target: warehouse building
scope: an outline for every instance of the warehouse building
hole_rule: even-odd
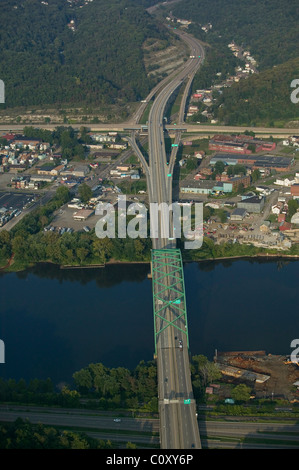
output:
[[[246,210],[247,212],[252,213],[259,213],[263,210],[265,203],[265,198],[262,196],[252,196],[237,203],[237,208],[241,208]]]

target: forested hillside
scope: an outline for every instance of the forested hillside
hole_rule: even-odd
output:
[[[298,104],[292,103],[290,97],[292,90],[290,86],[292,80],[299,77],[299,55],[298,48],[299,32],[298,27],[299,5],[297,0],[186,0],[173,6],[172,11],[175,18],[187,19],[192,22],[188,30],[211,46],[207,54],[206,64],[199,71],[194,82],[200,84],[199,88],[207,88],[218,81],[216,74],[215,59],[223,46],[234,59],[227,45],[233,41],[238,45],[249,51],[257,62],[257,73],[239,81],[230,87],[223,89],[212,109],[214,118],[225,125],[258,125],[281,126],[290,121],[295,121],[299,119]],[[224,54],[219,56],[219,70],[222,66]],[[207,27],[205,32],[203,26]]]
[[[136,0],[94,0],[86,5],[82,0],[70,2],[63,0],[25,0],[21,2],[14,0],[2,0],[0,22],[0,77],[6,84],[6,107],[33,105],[63,104],[80,105],[97,105],[138,100],[146,95],[153,85],[144,68],[142,46],[143,42],[149,37],[167,40],[166,30],[157,26],[153,19],[146,12],[144,8],[156,2],[152,0],[144,0],[140,3]]]
[[[298,48],[299,32],[298,28],[299,4],[297,0],[185,0],[173,6],[172,10],[175,17],[191,20],[194,24],[188,29],[200,31],[196,25],[212,24],[212,29],[206,34],[201,30],[202,37],[208,42],[213,41],[213,36],[218,37],[220,35],[227,44],[233,40],[250,48],[251,53],[258,62],[260,70],[282,63],[298,56]]]
[[[299,120],[299,105],[292,102],[290,96],[293,89],[290,85],[294,77],[299,77],[299,58],[290,60],[283,64],[262,72],[232,85],[232,87],[224,89],[223,94],[220,95],[214,108],[214,115],[222,122],[228,125],[255,125],[278,126],[289,120],[295,119]]]

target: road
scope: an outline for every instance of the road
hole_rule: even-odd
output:
[[[0,422],[14,422],[17,418],[28,419],[33,423],[42,423],[50,426],[60,425],[63,421],[63,426],[77,428],[89,435],[99,439],[107,439],[118,442],[125,442],[129,441],[141,444],[145,443],[158,445],[158,437],[160,426],[159,419],[135,418],[121,418],[121,422],[115,422],[116,415],[111,412],[105,414],[92,410],[48,408],[32,406],[10,405],[0,405]],[[299,448],[299,426],[295,420],[287,421],[281,420],[262,422],[251,422],[227,418],[223,420],[198,420],[200,432],[203,436],[204,447],[212,448],[219,447],[230,448],[270,448],[289,447],[291,441],[294,448]],[[240,441],[245,438],[252,438],[256,442],[247,444]]]
[[[252,131],[257,135],[267,137],[271,136],[279,138],[283,138],[292,135],[298,135],[298,128],[273,128],[261,127],[243,126],[245,127],[237,126],[212,125],[196,124],[188,124],[183,125],[185,132],[191,133],[199,133],[205,136],[224,133],[234,134],[243,133],[245,130]],[[86,123],[85,126],[90,128],[90,130],[95,132],[102,131],[102,132],[109,131],[123,132],[127,129],[141,130],[141,124],[132,124],[132,121],[122,123],[111,123],[103,125],[91,124]],[[7,123],[9,124],[0,124],[0,133],[13,132],[22,132],[24,128],[24,125]],[[36,125],[37,127],[54,131],[56,127],[61,125],[61,123],[49,125]],[[83,125],[79,123],[71,125],[75,130],[79,130]],[[165,128],[169,130],[174,130],[174,125],[166,125]]]
[[[182,334],[173,328],[164,328],[165,324],[170,323],[175,313],[173,307],[169,306],[165,310],[162,318],[156,316],[156,331],[160,331],[157,340],[157,358],[160,425],[160,443],[162,449],[180,449],[201,448],[201,444],[197,422],[195,403],[193,396],[190,372],[188,347],[185,343],[181,349],[178,341],[183,341]],[[184,69],[177,74],[174,79],[167,83],[156,97],[150,110],[148,122],[149,158],[148,172],[149,200],[151,204],[160,205],[164,203],[168,205],[172,203],[172,174],[167,164],[164,136],[164,115],[166,106],[171,96],[183,83],[187,79],[180,112],[180,119],[183,120],[188,90],[194,75],[204,58],[204,50],[198,41],[186,34],[182,34],[182,38],[189,44],[191,58],[185,63]],[[171,231],[171,224],[166,213],[159,211],[156,226],[151,228],[158,231],[152,238],[153,248],[157,250],[175,248],[175,241],[168,238],[173,238]],[[175,299],[170,297],[173,293],[169,288],[176,280],[171,267],[165,264],[162,269],[165,282],[164,296],[166,302]],[[160,295],[159,288],[159,283],[154,283],[155,293]],[[151,222],[153,224],[154,216],[152,206],[150,206]],[[182,330],[188,325],[181,325]]]

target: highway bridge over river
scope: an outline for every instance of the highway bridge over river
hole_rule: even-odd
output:
[[[155,355],[157,360],[160,425],[160,443],[162,449],[200,449],[201,445],[196,412],[196,407],[192,389],[189,359],[189,341],[183,267],[181,253],[176,247],[176,243],[171,222],[164,212],[159,210],[157,236],[152,239],[153,246],[151,267],[152,273],[153,299],[155,342]],[[154,94],[150,94],[142,105],[143,112],[147,103],[154,98],[149,114],[147,126],[149,146],[149,161],[146,160],[136,141],[136,131],[133,127],[131,135],[128,139],[133,149],[140,159],[146,176],[150,208],[152,203],[156,203],[156,207],[163,203],[172,204],[172,177],[184,120],[187,100],[193,78],[204,58],[204,50],[198,41],[186,33],[177,30],[178,35],[187,43],[190,49],[190,57],[183,67],[157,87]],[[185,86],[182,96],[178,122],[171,154],[167,162],[164,137],[165,109],[169,101],[178,88]],[[143,113],[139,112],[136,115],[136,124]],[[169,237],[165,236],[169,229]]]

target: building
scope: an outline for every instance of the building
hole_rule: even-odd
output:
[[[227,154],[217,154],[211,158],[210,163],[210,165],[214,165],[219,161],[223,162],[226,165],[231,165],[233,166],[237,164],[238,163],[238,159],[235,155],[225,153]]]
[[[270,142],[266,142],[262,140],[254,138],[253,136],[243,134],[241,135],[215,135],[211,141],[212,147],[214,147],[210,149],[215,149],[220,151],[224,150],[225,151],[229,151],[228,148],[231,144],[235,144],[232,147],[240,145],[242,149],[247,148],[246,152],[242,151],[237,153],[251,153],[251,149],[248,148],[249,145],[254,148],[255,152],[268,151],[273,151],[276,147],[276,143],[271,141]]]
[[[9,168],[9,172],[12,173],[16,173],[24,171],[27,169],[27,166],[23,164],[10,164],[8,168]]]
[[[118,137],[114,135],[102,134],[91,134],[91,136],[92,140],[96,142],[100,142],[109,143],[116,142],[117,138]]]
[[[237,207],[240,208],[245,209],[250,213],[259,213],[263,210],[265,203],[265,198],[262,196],[252,196],[237,203]]]
[[[60,175],[66,177],[71,176],[79,178],[83,178],[88,174],[90,169],[88,165],[79,167],[72,167],[68,169],[66,169],[60,172]]]
[[[279,213],[281,214],[278,214],[278,223],[284,222],[286,217],[287,216],[283,213]]]
[[[292,195],[294,199],[298,199],[299,197],[299,184],[293,184],[291,187],[291,195]]]
[[[285,179],[279,178],[278,177],[274,183],[275,184],[280,186],[289,187],[293,184],[295,183],[295,179],[291,180],[288,178],[283,178]]]
[[[248,214],[246,209],[238,208],[236,208],[232,213],[230,217],[230,220],[235,221],[239,221],[243,220],[246,216]]]
[[[270,223],[269,221],[263,221],[265,222],[261,225],[260,226],[260,231],[263,233],[269,233],[270,231],[270,227],[269,229]]]
[[[259,192],[265,195],[270,195],[272,191],[271,190],[269,187],[261,185],[257,185],[255,189]]]
[[[249,155],[241,155],[237,156],[231,152],[227,153],[216,154],[211,158],[210,163],[211,165],[215,165],[217,161],[222,161],[226,165],[233,165],[240,164],[249,167],[253,170],[257,169],[261,171],[270,170],[268,171],[275,170],[279,172],[284,171],[290,171],[292,166],[294,163],[294,158],[269,155],[257,155],[253,154]]]
[[[279,229],[281,231],[287,231],[291,229],[292,228],[292,224],[288,222],[284,221],[280,224]]]
[[[253,171],[255,169],[261,170],[263,169],[274,170],[278,172],[286,171],[290,171],[292,166],[294,163],[294,158],[285,157],[269,155],[261,155],[256,158],[256,159],[252,167]]]
[[[225,181],[223,182],[219,182],[214,185],[213,190],[213,191],[218,192],[231,193],[233,190],[233,186],[231,182],[229,181]]]
[[[283,202],[278,201],[276,204],[271,207],[271,210],[273,214],[279,215],[281,212],[284,206]]]
[[[31,182],[44,182],[49,183],[54,181],[55,179],[56,178],[52,175],[32,175],[30,179]]]
[[[124,172],[128,172],[130,170],[130,166],[125,165],[121,165],[119,166],[118,167],[117,165],[116,170]]]
[[[215,182],[211,180],[205,180],[201,181],[196,181],[193,183],[187,186],[182,186],[179,190],[183,193],[202,194],[207,195],[212,193],[214,188]]]
[[[251,185],[251,179],[250,175],[249,175],[230,177],[226,174],[224,174],[216,176],[216,181],[225,182],[227,182],[231,184],[232,188],[232,190],[237,190],[240,185],[242,184],[245,188]]]
[[[118,142],[120,143],[113,143],[110,145],[108,146],[112,149],[118,149],[123,150],[127,149],[128,144],[123,142]]]
[[[220,152],[227,152],[241,154],[251,154],[252,152],[248,147],[247,143],[225,142],[218,142],[211,140],[209,143],[209,150]]]
[[[90,217],[90,216],[94,214],[95,211],[94,210],[84,209],[80,209],[80,210],[74,213],[73,216],[74,220],[78,220],[83,221]]]
[[[16,137],[13,141],[13,142],[11,146],[14,148],[19,148],[28,147],[31,149],[35,149],[39,146],[40,142],[40,140],[36,139],[29,139],[25,137]]]
[[[109,162],[119,154],[119,152],[118,151],[110,150],[105,150],[103,151],[95,152],[93,155],[93,157],[99,161],[105,162]]]

